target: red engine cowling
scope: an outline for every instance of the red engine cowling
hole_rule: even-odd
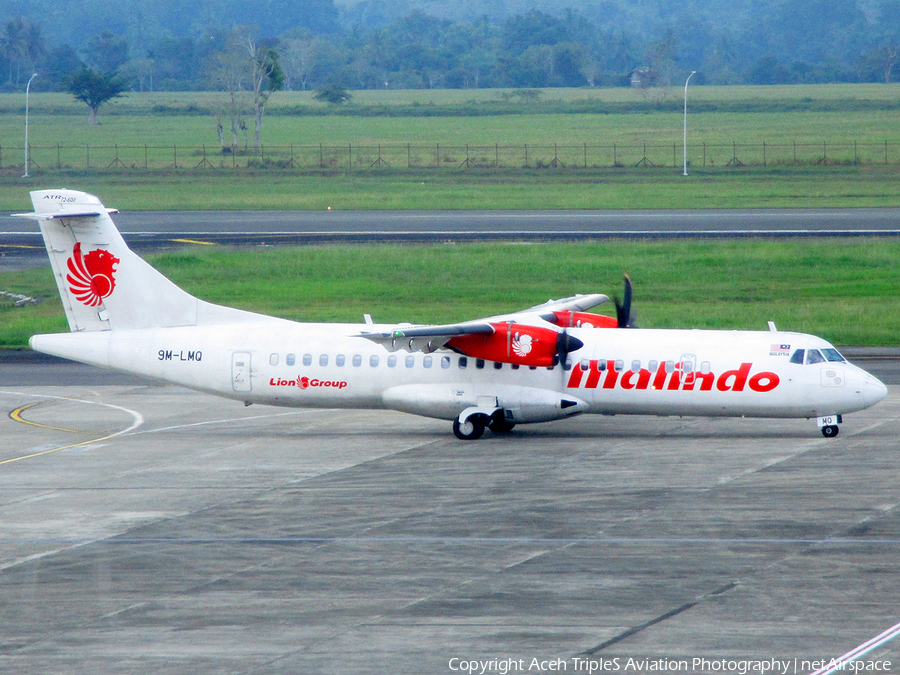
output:
[[[470,357],[498,362],[537,367],[553,367],[557,356],[560,333],[551,329],[519,324],[498,323],[490,325],[496,330],[493,334],[474,334],[452,338],[446,345]]]
[[[555,324],[565,327],[586,327],[609,328],[616,328],[618,324],[616,318],[607,316],[583,312],[561,311],[553,313],[556,318]]]

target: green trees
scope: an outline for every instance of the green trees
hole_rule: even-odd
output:
[[[313,96],[315,100],[336,105],[341,105],[351,100],[352,96],[343,85],[333,83],[325,86],[318,90]]]
[[[39,24],[30,22],[21,17],[6,22],[0,35],[0,53],[6,61],[8,66],[7,85],[17,88],[35,72],[36,64],[45,54],[45,48]]]
[[[255,124],[254,135],[254,149],[260,149],[261,133],[265,108],[272,94],[284,87],[285,76],[280,63],[280,55],[269,42],[259,40],[254,36],[255,30],[246,26],[238,26],[228,34],[221,49],[212,54],[207,74],[210,82],[216,89],[228,93],[224,112],[219,114],[219,119],[226,115],[230,118],[232,138],[232,150],[238,146],[238,133],[247,129],[243,119],[245,112],[252,112]],[[224,138],[221,130],[219,134],[225,150]],[[221,129],[221,120],[217,126]]]
[[[73,95],[75,99],[86,103],[90,110],[90,124],[97,125],[97,112],[102,104],[121,95],[127,89],[128,83],[112,73],[102,73],[83,66],[80,70],[73,73],[67,80],[67,91]]]
[[[221,63],[231,58],[233,26],[254,26],[243,31],[272,52],[248,57],[248,45],[240,45],[242,61],[261,63],[262,85],[245,72],[239,91],[254,93],[245,107],[247,116],[263,112],[278,71],[284,75],[283,87],[300,90],[317,89],[335,81],[356,88],[494,87],[515,88],[627,85],[632,70],[653,70],[659,84],[682,81],[684,73],[698,69],[705,83],[872,81],[897,81],[900,75],[900,0],[631,0],[627,1],[564,0],[526,11],[524,2],[488,3],[478,0],[438,3],[428,0],[348,2],[344,0],[198,0],[188,4],[175,0],[66,0],[67,15],[83,17],[77,22],[59,21],[61,0],[32,0],[16,3],[24,15],[0,25],[0,89],[20,90],[32,72],[40,72],[40,88],[59,87],[57,73],[76,58],[99,72],[127,73],[140,89],[197,90],[228,87],[221,83]]]

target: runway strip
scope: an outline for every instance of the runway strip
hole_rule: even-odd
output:
[[[336,211],[148,211],[120,212],[113,217],[129,246],[140,253],[163,250],[189,245],[294,246],[345,243],[423,244],[506,241],[541,242],[572,242],[615,239],[815,238],[900,237],[900,209],[769,209],[761,210],[646,211]],[[49,265],[37,229],[25,229],[20,218],[0,218],[0,272]]]

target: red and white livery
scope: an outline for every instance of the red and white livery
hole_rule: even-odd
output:
[[[878,379],[846,361],[831,344],[813,335],[776,331],[741,331],[629,329],[630,284],[615,319],[586,311],[608,300],[605,295],[580,295],[481,320],[436,326],[298,323],[203,302],[176,286],[129,250],[99,198],[71,190],[32,191],[33,213],[16,215],[38,219],[72,333],[32,336],[30,344],[36,351],[150,377],[240,401],[281,406],[391,409],[451,421],[459,439],[477,439],[487,428],[496,433],[509,432],[515,425],[555,420],[585,413],[816,419],[825,436],[836,436],[843,414],[865,409],[884,398],[888,390]]]

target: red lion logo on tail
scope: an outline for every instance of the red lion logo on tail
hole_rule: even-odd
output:
[[[112,255],[109,251],[101,249],[94,250],[83,256],[81,250],[81,243],[77,242],[74,246],[72,255],[67,261],[69,272],[67,279],[71,291],[79,301],[87,306],[94,307],[99,306],[103,299],[111,295],[115,288],[115,278],[116,266],[120,263],[120,259]]]

